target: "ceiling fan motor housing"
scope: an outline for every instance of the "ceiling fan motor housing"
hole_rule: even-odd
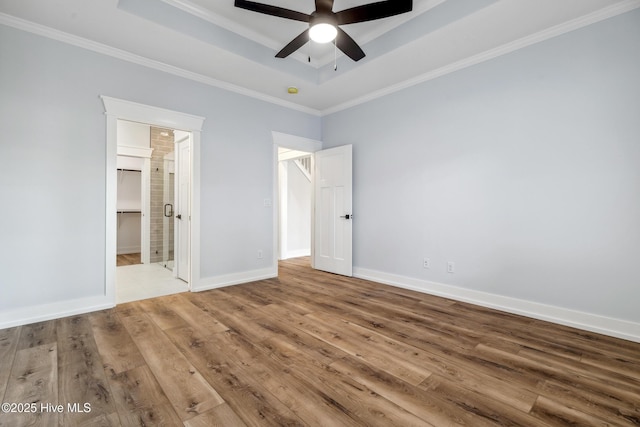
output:
[[[325,23],[337,27],[338,23],[336,18],[333,12],[322,12],[314,11],[310,16],[310,28],[318,24]]]

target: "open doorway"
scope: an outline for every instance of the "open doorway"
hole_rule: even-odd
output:
[[[188,237],[187,249],[189,254],[186,269],[188,290],[199,286],[200,278],[200,163],[199,158],[202,129],[206,118],[185,113],[101,95],[100,97],[104,105],[106,122],[106,160],[105,177],[106,181],[105,218],[105,298],[114,304],[119,302],[116,296],[117,269],[116,264],[117,232],[117,155],[122,148],[118,147],[117,126],[119,119],[140,123],[147,123],[160,127],[172,129],[179,129],[189,132],[189,141],[188,160],[190,168],[189,175],[188,212],[182,216],[187,221]]]
[[[312,268],[347,276],[352,276],[352,221],[353,217],[352,206],[352,145],[339,146],[322,150],[322,142],[272,131],[274,146],[274,182],[278,183],[274,188],[274,195],[279,198],[283,191],[280,187],[282,181],[279,176],[280,164],[280,153],[294,152],[296,151],[310,154],[311,195],[310,222],[310,262]],[[274,262],[277,271],[277,263],[287,252],[282,246],[282,232],[285,227],[281,208],[278,202],[274,219]],[[302,153],[295,153],[290,157],[303,157]]]
[[[313,200],[313,175],[314,163],[313,156],[315,152],[322,149],[322,142],[304,137],[272,131],[272,135],[274,146],[273,152],[274,172],[274,199],[278,201],[274,205],[274,263],[277,273],[279,260],[302,257],[313,266],[314,239],[313,226],[314,217]],[[287,178],[292,178],[296,183],[290,184]],[[306,258],[307,254],[311,254],[311,258]]]
[[[278,146],[278,192],[279,214],[279,231],[278,248],[279,260],[302,257],[309,257],[311,253],[311,230],[312,190],[312,153],[290,149]]]
[[[117,178],[116,302],[119,303],[188,291],[190,254],[189,248],[190,186],[190,133],[182,131],[122,120],[118,120],[117,127]]]

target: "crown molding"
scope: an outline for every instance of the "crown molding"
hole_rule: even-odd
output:
[[[566,22],[528,36],[425,73],[418,76],[348,101],[322,110],[311,108],[206,76],[109,46],[6,14],[0,12],[0,23],[12,27],[99,53],[198,82],[315,116],[326,116],[385,96],[419,84],[489,60],[546,40],[631,11],[640,7],[640,0],[624,0],[600,10]],[[162,0],[169,3],[178,2],[187,4],[188,0]],[[431,6],[441,0],[432,0]]]
[[[120,49],[74,35],[39,24],[6,14],[0,12],[0,24],[6,25],[21,30],[95,52],[146,67],[160,71],[218,88],[243,95],[263,101],[316,116],[322,114],[318,110],[287,101],[233,84],[209,77],[158,61],[154,60]]]
[[[272,38],[263,35],[253,30],[248,27],[216,14],[209,10],[188,0],[160,0],[167,4],[201,19],[232,32],[240,36],[255,42],[272,50],[277,53],[284,45]],[[313,63],[309,64],[306,55],[298,51],[290,55],[289,58],[295,59],[304,64],[315,69],[321,68],[319,64]],[[437,0],[441,2],[447,0]]]
[[[615,4],[555,26],[486,51],[447,65],[394,85],[375,91],[363,96],[321,111],[321,116],[326,116],[388,95],[413,86],[495,58],[584,27],[624,13],[629,12],[640,7],[640,0],[625,0]]]
[[[279,50],[281,47],[277,41],[271,38],[265,36],[243,25],[237,23],[231,20],[216,14],[207,9],[188,0],[160,0],[165,3],[197,17],[218,26],[263,45],[271,49]]]

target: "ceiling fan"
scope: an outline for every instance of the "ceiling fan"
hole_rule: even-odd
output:
[[[390,0],[367,4],[347,9],[337,12],[333,12],[334,0],[315,0],[316,9],[312,14],[307,14],[281,7],[243,0],[235,0],[235,6],[243,9],[274,16],[309,23],[309,28],[295,38],[275,55],[279,58],[285,58],[306,44],[310,39],[319,43],[327,43],[335,40],[335,46],[356,62],[366,56],[360,46],[339,26],[380,19],[412,11],[412,0]]]

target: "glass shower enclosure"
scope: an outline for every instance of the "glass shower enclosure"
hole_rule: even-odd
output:
[[[174,265],[174,226],[175,214],[174,210],[175,202],[175,155],[174,132],[171,130],[151,127],[151,145],[152,149],[150,183],[151,188],[150,195],[151,214],[150,219],[150,262],[159,264],[173,271]]]

